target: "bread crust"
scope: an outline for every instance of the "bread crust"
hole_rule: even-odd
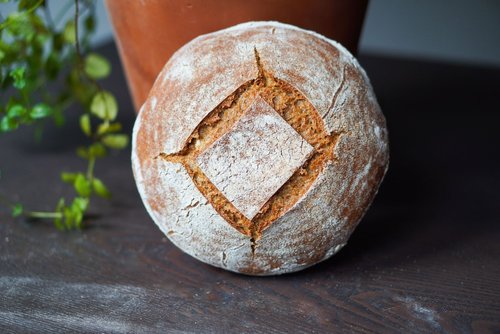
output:
[[[344,47],[313,32],[275,22],[250,22],[196,38],[175,53],[162,70],[140,112],[133,131],[132,166],[140,194],[147,209],[154,221],[173,243],[187,253],[206,263],[232,271],[255,275],[280,274],[299,270],[328,258],[342,248],[372,201],[387,170],[389,161],[388,136],[385,120],[378,104],[367,76],[356,60]],[[340,134],[334,149],[334,159],[327,162],[320,174],[299,200],[264,230],[257,243],[228,224],[195,185],[181,164],[159,158],[161,154],[176,154],[182,149],[197,126],[217,105],[243,85],[259,76],[259,67],[254,57],[257,50],[261,65],[275,77],[288,83],[300,91],[315,108],[323,120],[326,131],[331,134]]]

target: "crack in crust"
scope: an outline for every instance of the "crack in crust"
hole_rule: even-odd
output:
[[[346,68],[344,65],[342,72],[341,82],[339,86],[335,92],[333,97],[326,114],[324,116],[325,120],[327,118],[332,111],[337,101],[338,97],[344,86],[346,79]]]
[[[342,133],[328,134],[324,126],[324,122],[317,111],[303,94],[286,82],[277,78],[263,66],[258,51],[254,48],[256,64],[258,68],[258,77],[244,84],[212,110],[195,129],[180,152],[173,154],[161,153],[158,157],[171,162],[181,163],[185,168],[196,186],[221,216],[232,226],[251,240],[252,254],[255,254],[258,243],[264,230],[285,213],[304,195],[327,164],[335,160],[335,147]],[[264,205],[256,216],[251,220],[245,217],[212,183],[196,164],[196,157],[234,126],[243,115],[253,100],[259,94],[272,108],[314,148],[314,152],[306,161]]]

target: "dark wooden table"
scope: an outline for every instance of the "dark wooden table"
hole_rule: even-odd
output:
[[[59,233],[49,223],[13,221],[6,210],[0,211],[0,332],[133,332],[137,333],[160,332],[229,333],[428,332],[464,333],[500,332],[500,69],[461,66],[369,56],[360,58],[371,78],[389,125],[392,153],[390,170],[373,205],[345,248],[333,258],[303,272],[277,277],[248,277],[227,272],[201,263],[179,251],[163,236],[144,210],[132,177],[128,150],[98,163],[97,172],[109,185],[115,195],[110,202],[94,200],[91,211],[90,227],[82,232]],[[66,127],[58,129],[48,126],[41,144],[35,144],[30,128],[0,137],[0,192],[37,209],[52,209],[58,196],[73,193],[58,181],[59,170],[82,170],[85,163],[74,155],[74,147],[85,140],[79,133],[76,120],[77,110],[72,110]],[[113,75],[104,85],[117,94],[121,109],[121,119],[130,131],[134,118],[130,100],[114,47],[110,45],[103,49],[116,63]]]

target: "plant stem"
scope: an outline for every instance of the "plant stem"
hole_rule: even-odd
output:
[[[78,29],[79,23],[78,25],[79,13],[79,0],[75,0],[75,15],[74,19],[75,31],[75,44],[76,52],[78,60],[78,66],[81,68],[83,66],[81,50],[80,51],[80,46]]]
[[[75,45],[77,60],[77,66],[79,70],[81,76],[82,76],[87,80],[93,84],[94,84],[96,88],[99,92],[103,90],[98,82],[87,75],[86,74],[84,70],[84,65],[83,56],[81,52],[81,50],[78,29],[78,21],[80,13],[79,8],[79,0],[75,0],[75,16],[74,20],[75,28]]]
[[[87,170],[87,178],[91,183],[93,179],[93,175],[96,158],[94,157],[90,157],[92,158],[89,158]]]
[[[22,89],[21,92],[21,94],[26,106],[27,107],[29,108],[31,104],[30,101],[29,96],[28,96],[26,91],[24,90],[26,89]]]
[[[32,211],[30,212],[26,212],[25,216],[32,218],[47,219],[51,219],[62,218],[63,216],[63,214],[59,212],[46,212],[36,211]]]

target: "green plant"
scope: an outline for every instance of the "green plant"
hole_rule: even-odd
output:
[[[61,172],[61,180],[72,185],[76,193],[75,197],[70,201],[60,197],[53,212],[28,211],[20,204],[10,204],[13,216],[23,215],[27,217],[53,220],[55,227],[61,230],[81,229],[84,216],[89,206],[92,195],[108,198],[112,195],[102,181],[94,175],[96,160],[107,155],[108,149],[123,149],[128,145],[129,137],[123,133],[121,124],[116,121],[118,107],[115,97],[101,87],[98,81],[108,76],[111,70],[110,62],[101,55],[89,51],[90,37],[95,29],[95,10],[93,0],[79,0],[63,2],[65,6],[53,19],[45,0],[9,0],[17,3],[17,10],[0,19],[0,88],[2,92],[0,107],[0,133],[14,130],[21,126],[32,125],[40,130],[43,122],[51,118],[59,126],[65,122],[65,111],[72,105],[76,103],[81,105],[83,111],[80,117],[80,125],[82,132],[89,138],[89,146],[77,148],[77,154],[88,162],[85,172]],[[47,83],[55,81],[63,82],[62,88],[56,94],[47,91]],[[73,6],[75,15],[63,22],[63,18]]]

